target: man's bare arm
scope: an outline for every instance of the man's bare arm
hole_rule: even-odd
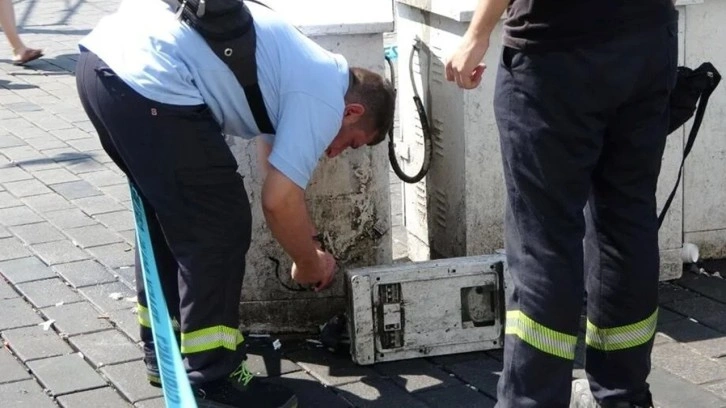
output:
[[[480,0],[474,13],[472,19],[465,35],[473,39],[488,41],[492,32],[508,5],[509,0]]]
[[[270,165],[262,190],[262,206],[267,224],[275,238],[296,264],[299,275],[295,280],[301,283],[315,283],[320,280],[325,268],[321,261],[321,257],[311,233],[314,229],[305,201],[303,190],[274,167]]]

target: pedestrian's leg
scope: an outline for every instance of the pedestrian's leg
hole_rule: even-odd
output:
[[[672,25],[655,33],[639,33],[631,52],[623,51],[622,76],[632,75],[635,86],[632,95],[618,109],[606,134],[602,156],[593,174],[593,192],[589,207],[591,230],[586,240],[588,311],[586,369],[594,397],[603,403],[611,401],[629,401],[648,406],[649,394],[646,380],[650,371],[650,354],[657,322],[659,263],[658,230],[655,194],[667,132],[669,112],[668,108],[669,94],[674,84],[677,58],[677,43],[676,26]],[[627,64],[637,67],[637,71],[625,68]]]
[[[0,25],[5,35],[13,50],[13,61],[19,63],[24,63],[42,56],[42,51],[28,48],[22,41],[17,31],[14,9],[12,0],[0,0]]]
[[[569,406],[571,379],[580,314],[583,306],[583,248],[584,224],[583,211],[590,189],[590,175],[599,155],[605,125],[597,113],[603,110],[608,101],[599,95],[601,87],[593,82],[591,70],[580,55],[565,53],[524,54],[505,47],[498,74],[495,98],[495,110],[500,136],[507,196],[505,227],[505,241],[508,264],[515,290],[507,305],[503,369],[498,386],[498,407],[515,408],[541,407],[552,408]]]

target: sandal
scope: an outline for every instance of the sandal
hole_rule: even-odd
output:
[[[13,65],[20,66],[37,59],[43,56],[42,50],[36,49],[27,48],[20,56],[15,56],[12,61]]]

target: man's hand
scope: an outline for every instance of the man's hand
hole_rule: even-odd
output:
[[[336,261],[332,255],[318,249],[317,252],[319,269],[310,270],[306,270],[293,263],[291,271],[291,278],[301,285],[306,285],[313,284],[315,292],[318,292],[327,288],[332,284],[337,270]]]
[[[481,62],[488,49],[491,33],[507,7],[509,0],[479,0],[471,22],[456,52],[447,60],[445,74],[447,81],[455,81],[460,88],[467,89],[474,89],[479,85],[486,67]]]
[[[474,89],[480,84],[486,65],[479,62],[481,62],[489,46],[489,38],[478,39],[473,36],[465,36],[459,47],[453,55],[447,60],[445,73],[447,81],[455,81],[460,88],[465,89]]]

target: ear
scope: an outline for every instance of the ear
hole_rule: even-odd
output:
[[[348,124],[352,124],[356,122],[365,114],[366,110],[365,106],[359,103],[350,103],[345,106],[344,115],[344,121]]]

